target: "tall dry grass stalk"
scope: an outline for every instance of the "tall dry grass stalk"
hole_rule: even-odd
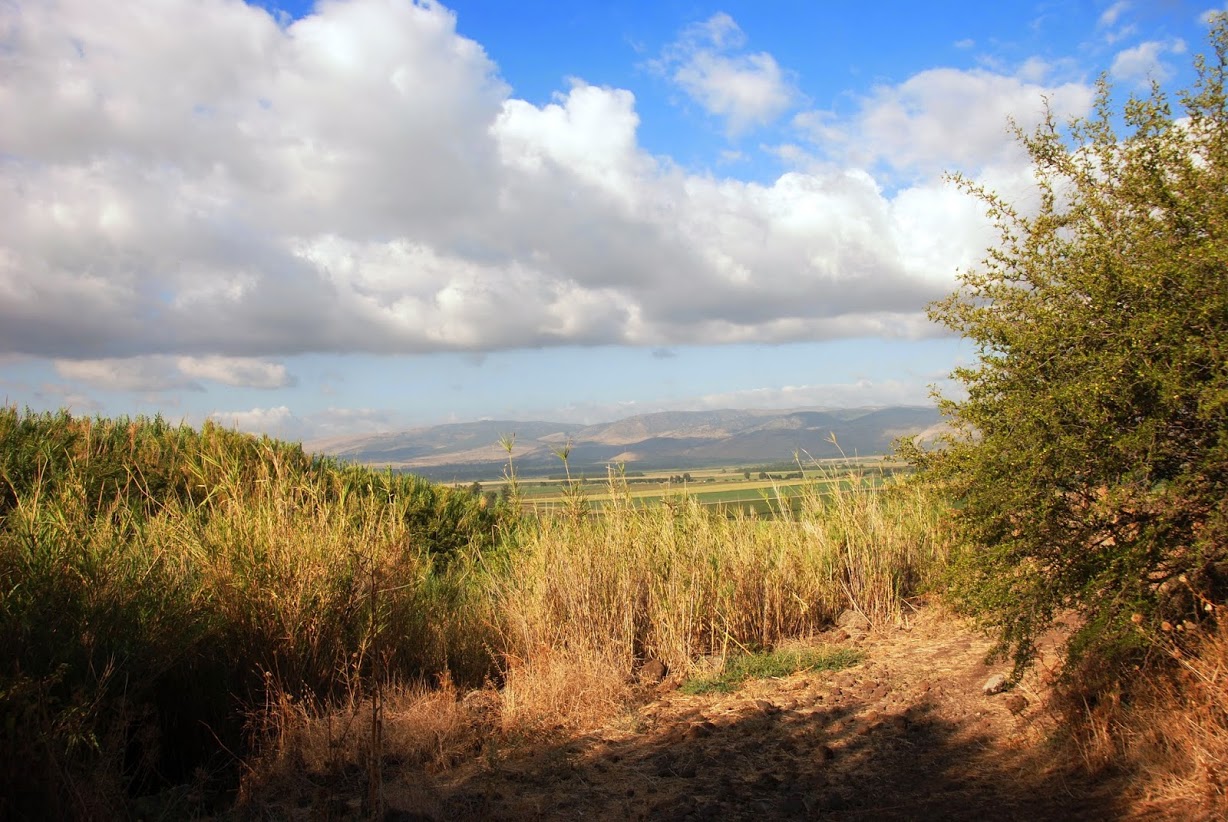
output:
[[[1123,789],[1135,801],[1137,811],[1147,818],[1228,819],[1228,624],[1222,620],[1224,605],[1214,607],[1219,622],[1208,621],[1176,634],[1160,632],[1149,638],[1156,656],[1124,684],[1131,686],[1127,692],[1120,683],[1109,691],[1079,700],[1077,715],[1066,719],[1084,767],[1095,773],[1116,773],[1126,784]],[[1072,694],[1064,693],[1059,696],[1068,703]]]
[[[286,703],[328,705],[370,694],[383,677],[418,678],[449,670],[480,683],[490,667],[491,617],[472,580],[482,537],[476,500],[454,498],[419,481],[311,460],[298,447],[208,427],[200,432],[152,421],[129,423],[27,415],[0,408],[0,778],[0,816],[38,813],[81,818],[112,817],[128,798],[185,776],[195,767],[224,772]]]
[[[518,713],[520,721],[581,724],[593,718],[593,706],[613,705],[636,665],[651,657],[663,661],[673,673],[685,674],[702,657],[770,647],[785,639],[811,634],[825,627],[845,608],[855,608],[876,622],[893,617],[904,597],[916,591],[945,556],[936,525],[940,510],[927,488],[902,482],[870,491],[867,482],[816,485],[803,495],[797,514],[783,499],[776,518],[718,513],[683,495],[652,507],[637,507],[615,478],[612,502],[598,514],[578,515],[575,506],[542,515],[522,535],[515,561],[490,580],[506,667],[506,709]],[[553,680],[562,681],[562,688],[542,685]]]

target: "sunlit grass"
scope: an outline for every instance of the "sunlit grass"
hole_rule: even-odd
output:
[[[736,690],[739,685],[748,680],[786,677],[802,671],[836,671],[858,664],[864,656],[859,652],[849,648],[815,648],[811,649],[784,649],[758,654],[746,654],[729,657],[718,675],[689,679],[681,685],[680,690],[684,694],[726,693]]]

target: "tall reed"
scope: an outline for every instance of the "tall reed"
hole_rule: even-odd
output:
[[[615,478],[612,501],[597,514],[585,514],[579,506],[543,512],[523,534],[515,562],[491,583],[509,675],[508,697],[516,699],[516,687],[530,688],[531,670],[541,677],[543,657],[576,668],[564,689],[582,722],[577,689],[590,688],[598,702],[610,702],[608,682],[625,680],[639,662],[655,657],[676,672],[687,672],[700,657],[762,648],[822,629],[844,608],[856,608],[875,620],[888,619],[942,560],[945,552],[934,526],[940,509],[925,487],[902,482],[874,491],[862,484],[816,484],[804,494],[798,514],[783,500],[776,518],[759,518],[738,512],[726,516],[683,494],[653,507],[638,507]],[[547,696],[537,713],[558,716],[570,709]],[[531,713],[533,700],[526,696],[510,707]]]
[[[248,747],[250,720],[275,698],[328,702],[346,698],[379,667],[382,675],[410,680],[449,670],[478,683],[489,671],[486,607],[469,581],[476,556],[491,546],[498,520],[474,498],[414,479],[343,466],[306,456],[299,447],[206,426],[201,432],[152,420],[85,420],[0,409],[0,815],[109,816],[131,795],[157,789],[164,779],[182,779],[195,768],[225,772]]]
[[[627,703],[634,667],[653,657],[681,675],[705,657],[765,647],[824,628],[842,608],[856,608],[874,620],[887,619],[943,558],[935,527],[938,507],[924,487],[902,484],[876,490],[830,482],[814,485],[794,510],[782,502],[774,519],[716,513],[684,495],[641,509],[615,477],[612,502],[593,514],[577,491],[558,512],[523,517],[513,505],[487,508],[480,498],[419,480],[314,458],[295,445],[206,426],[199,431],[154,420],[94,420],[0,409],[0,816],[106,817],[121,813],[130,797],[188,780],[232,784],[242,767],[250,796],[266,777],[334,759],[302,757],[309,728],[325,728],[329,743],[316,751],[341,751],[363,739],[369,805],[378,809],[381,748],[412,737],[404,717],[449,716],[431,731],[449,752],[471,747],[476,737],[597,723]],[[486,683],[481,699],[443,710],[449,696]],[[339,727],[354,728],[348,747],[333,745]],[[466,717],[484,730],[464,731]]]

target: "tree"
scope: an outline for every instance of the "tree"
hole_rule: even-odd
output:
[[[953,373],[967,397],[939,399],[955,431],[939,449],[910,452],[922,469],[947,482],[958,501],[952,596],[999,636],[999,651],[1013,653],[1018,670],[1034,656],[1036,639],[1063,610],[1074,609],[1082,618],[1068,648],[1074,657],[1090,651],[1119,656],[1140,647],[1144,634],[1168,622],[1203,619],[1223,604],[1228,576],[1228,111],[1225,98],[1228,18],[1221,13],[1212,22],[1210,59],[1196,58],[1196,84],[1178,95],[1182,117],[1173,117],[1168,99],[1157,86],[1114,112],[1108,81],[1100,81],[1094,114],[1061,130],[1050,115],[1032,134],[1017,133],[1033,161],[1037,197],[1017,207],[965,178],[956,182],[983,202],[1001,237],[979,268],[961,273],[959,290],[931,307],[931,317],[976,343],[978,361]],[[1119,138],[1113,123],[1124,123],[1126,135]]]

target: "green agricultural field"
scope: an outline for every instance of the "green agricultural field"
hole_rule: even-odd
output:
[[[638,506],[652,506],[687,497],[707,506],[722,506],[767,514],[778,513],[782,500],[796,501],[805,493],[828,494],[837,483],[841,488],[876,487],[885,478],[905,469],[904,464],[877,457],[852,460],[829,461],[812,468],[787,470],[776,467],[770,472],[759,466],[736,466],[688,471],[655,471],[632,477],[619,476],[598,480],[584,478],[519,481],[518,490],[522,504],[528,509],[548,509],[566,504],[578,491],[588,504],[599,509],[615,499],[628,499]],[[482,483],[482,490],[503,492],[506,482]]]

